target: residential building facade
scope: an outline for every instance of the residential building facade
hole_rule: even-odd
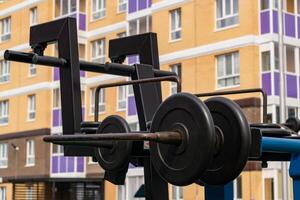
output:
[[[125,186],[115,186],[103,179],[104,171],[89,157],[65,157],[61,146],[51,145],[42,141],[43,135],[62,134],[62,126],[59,78],[59,69],[4,61],[3,56],[4,50],[9,49],[24,51],[31,51],[28,42],[30,26],[69,16],[77,18],[79,50],[79,59],[103,63],[108,61],[108,45],[110,39],[150,32],[157,32],[161,69],[176,72],[182,80],[183,91],[195,93],[254,88],[262,88],[268,93],[268,122],[279,122],[279,100],[278,5],[277,0],[61,0],[7,0],[0,3],[0,173],[1,181],[0,187],[0,199],[80,199],[84,196],[94,199],[132,199],[135,193],[144,182],[142,168],[129,168]],[[300,94],[300,51],[300,0],[284,0],[284,41],[287,88],[288,116],[298,116],[300,106],[299,102]],[[282,195],[281,184],[282,174],[279,163],[270,163],[268,169],[261,169],[260,164],[249,162],[241,176],[234,181],[234,199],[280,199]],[[99,119],[115,114],[120,115],[128,121],[132,130],[139,129],[134,97],[131,86],[101,90],[99,101]],[[97,85],[127,79],[118,76],[81,72],[81,88],[83,119],[87,121],[93,121],[95,89]],[[261,97],[257,94],[227,96],[240,104],[250,122],[262,122]],[[204,199],[204,188],[194,184],[186,187],[169,186],[170,198],[174,200],[189,199]],[[176,84],[162,83],[163,99],[176,92]],[[45,55],[58,56],[58,47],[54,44],[47,47]],[[139,63],[139,56],[133,55],[125,59],[128,64]]]

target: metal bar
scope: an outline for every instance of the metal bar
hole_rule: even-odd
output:
[[[97,122],[98,122],[99,101],[99,94],[101,89],[113,87],[129,85],[137,85],[143,83],[147,83],[158,82],[167,81],[176,82],[177,84],[177,91],[178,93],[181,92],[181,82],[178,76],[167,76],[163,77],[147,78],[141,79],[128,81],[124,81],[120,82],[103,84],[98,86],[95,91],[95,102],[94,121]]]
[[[215,186],[210,186],[206,185],[205,188],[205,200],[232,200],[233,198],[233,182],[230,182],[225,185]]]
[[[300,140],[298,139],[277,138],[274,137],[262,137],[262,142],[261,147],[263,152],[278,152],[295,153],[300,153]]]
[[[25,63],[43,65],[55,67],[64,67],[67,63],[66,59],[47,56],[39,56],[38,54],[34,53],[28,53],[16,51],[8,50],[6,50],[4,54],[4,59],[7,60],[20,62]],[[80,70],[92,72],[103,73],[107,73],[115,75],[125,76],[129,76],[136,71],[134,66],[115,63],[108,63],[108,62],[104,64],[84,61],[79,61],[80,66]],[[155,69],[153,69],[155,77],[174,76],[176,75],[176,73],[168,71],[164,71]]]
[[[73,142],[87,142],[85,143],[96,141],[118,141],[122,140],[139,141],[149,141],[167,144],[180,144],[182,140],[182,138],[181,133],[177,132],[158,132],[154,133],[116,133],[94,134],[90,134],[86,135],[80,134],[71,135],[53,136],[46,136],[43,138],[45,142],[52,142],[52,143],[65,141],[70,142],[70,146]]]
[[[108,141],[55,141],[51,143],[54,143],[52,144],[63,145],[72,145],[79,146],[94,147],[111,148],[113,147],[113,143]]]
[[[230,95],[235,94],[252,93],[261,93],[263,98],[263,122],[266,123],[267,121],[267,95],[265,91],[260,88],[254,88],[252,89],[246,89],[238,90],[226,91],[222,91],[206,93],[202,93],[194,94],[195,96],[200,97],[214,96],[221,95]]]

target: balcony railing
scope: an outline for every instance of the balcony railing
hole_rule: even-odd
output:
[[[269,10],[264,10],[260,12],[260,31],[261,35],[272,33],[278,34],[278,11],[273,9],[273,10],[267,9]],[[284,12],[283,27],[284,25],[284,35],[289,37],[296,38],[300,38],[300,15],[297,15],[292,13]]]

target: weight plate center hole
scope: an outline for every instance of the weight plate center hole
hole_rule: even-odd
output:
[[[185,152],[186,149],[189,141],[189,136],[188,129],[184,126],[185,125],[181,123],[178,123],[174,124],[171,130],[173,132],[174,132],[180,133],[181,139],[181,143],[180,141],[177,145],[176,143],[177,146],[176,155],[179,155]]]

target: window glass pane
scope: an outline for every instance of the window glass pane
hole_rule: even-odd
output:
[[[271,68],[271,62],[270,51],[264,51],[266,52],[262,52],[261,56],[262,58],[262,71],[269,71]]]
[[[144,18],[140,18],[139,21],[140,30],[139,33],[140,34],[147,32],[147,17],[142,17]]]
[[[275,61],[275,69],[277,69],[278,71],[279,67],[279,47],[277,43],[275,43],[274,47]]]
[[[232,54],[228,54],[225,56],[226,70],[226,75],[232,75],[233,74],[232,71],[232,65],[233,67],[232,62]]]
[[[286,57],[287,71],[290,72],[295,72],[295,48],[291,46],[286,46]]]
[[[269,1],[271,0],[261,0],[261,10],[264,10],[269,8]]]
[[[135,20],[131,21],[129,23],[129,34],[132,35],[136,35],[137,33],[137,21]]]
[[[222,0],[217,0],[217,18],[221,18],[223,16],[222,13],[223,7]]]
[[[264,179],[265,193],[265,199],[268,200],[274,200],[274,179],[272,178],[266,178]]]
[[[68,14],[69,10],[68,0],[62,0],[62,15]]]
[[[71,12],[75,12],[77,9],[77,7],[76,4],[77,6],[76,1],[78,0],[71,0]]]
[[[239,5],[239,0],[233,0],[233,13],[236,14],[238,13]]]
[[[226,11],[225,9],[226,15],[230,15],[231,13],[231,1],[233,0],[225,0],[226,6],[225,4]]]
[[[236,180],[236,188],[237,190],[236,195],[237,193],[237,198],[242,199],[242,178],[240,175]]]

